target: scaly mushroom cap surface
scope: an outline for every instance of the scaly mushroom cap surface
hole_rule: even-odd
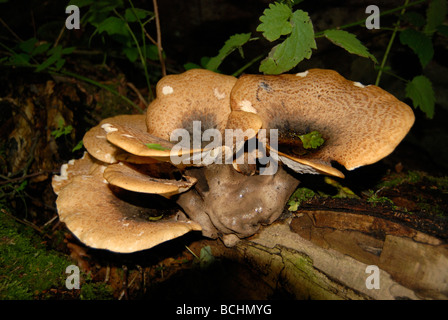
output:
[[[152,209],[153,205],[150,201],[158,201],[157,196],[153,196],[142,200],[136,201],[135,193],[130,194],[112,186],[103,178],[103,172],[106,167],[98,164],[88,156],[83,159],[73,161],[66,167],[64,175],[67,179],[53,177],[53,185],[59,194],[56,202],[60,220],[65,223],[69,230],[84,243],[91,247],[124,253],[132,252],[147,249],[169,240],[173,239],[193,230],[201,230],[201,226],[195,222],[188,220],[185,216],[172,213],[162,217],[161,209]],[[65,182],[61,186],[61,181]]]
[[[171,133],[177,129],[186,129],[193,138],[193,121],[201,121],[201,131],[213,128],[218,130],[223,134],[230,111],[230,93],[237,80],[235,77],[215,73],[211,71],[200,69],[192,69],[181,74],[165,76],[158,83],[156,89],[156,94],[157,98],[148,106],[146,122],[149,133],[169,141]]]
[[[262,120],[264,129],[279,129],[279,140],[287,134],[303,135],[315,130],[323,135],[325,142],[320,148],[305,155],[285,154],[279,145],[280,154],[284,155],[282,159],[289,166],[299,163],[310,169],[339,176],[344,175],[331,167],[331,161],[337,161],[349,170],[365,165],[371,164],[390,154],[409,131],[415,120],[412,109],[389,93],[374,85],[365,86],[346,79],[333,70],[312,69],[296,75],[288,74],[275,76],[255,75],[243,75],[234,86],[231,96],[231,106],[233,111],[238,110],[257,114]]]

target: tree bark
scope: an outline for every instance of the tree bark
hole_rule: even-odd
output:
[[[239,242],[235,247],[224,250],[215,247],[213,255],[224,256],[249,266],[264,281],[273,288],[280,286],[297,299],[448,299],[448,246],[444,240],[406,225],[402,222],[395,222],[382,217],[361,213],[319,209],[321,210],[303,210],[288,218],[263,228],[257,235]]]

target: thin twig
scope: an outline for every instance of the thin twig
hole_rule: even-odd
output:
[[[163,52],[161,35],[160,20],[158,12],[158,9],[157,0],[153,0],[154,12],[156,20],[157,39],[157,43],[158,53],[162,71],[162,76],[166,76],[166,71],[165,62],[163,56]]]
[[[47,171],[40,171],[42,172],[37,172],[29,174],[17,178],[9,179],[8,177],[7,181],[4,181],[0,182],[0,185],[4,185],[10,183],[12,183],[27,179],[33,177],[46,174],[46,173],[50,173]]]
[[[401,9],[400,16],[395,25],[395,27],[389,42],[388,44],[384,55],[379,69],[375,83],[376,86],[378,86],[383,72],[383,70],[393,43],[395,39],[397,33],[400,26],[400,18],[405,12],[409,2],[409,0],[406,0],[402,10]]]
[[[127,83],[127,87],[128,86],[135,92],[142,103],[146,106],[148,105],[148,103],[144,98],[138,89],[131,83]]]
[[[144,33],[149,40],[155,45],[157,46],[157,41],[152,38],[146,30],[147,29],[143,28]]]
[[[40,228],[32,223],[28,221],[20,219],[11,214],[4,209],[0,209],[0,211],[8,216],[13,219],[20,223],[32,228],[40,233],[44,236],[50,239],[52,238]]]
[[[56,47],[58,44],[60,40],[61,39],[65,29],[66,29],[66,28],[65,24],[64,24],[56,40],[53,45],[53,47]]]
[[[80,75],[78,74],[63,70],[59,70],[57,71],[52,68],[49,68],[49,73],[52,74],[63,75],[72,77],[83,81],[96,86],[103,89],[107,90],[113,94],[119,97],[131,105],[136,109],[142,113],[144,113],[144,111],[136,104],[128,98],[126,96],[122,95],[117,91],[108,86],[91,79]]]
[[[19,42],[23,42],[23,40],[11,29],[9,27],[6,23],[1,17],[0,19],[0,23],[15,37]]]

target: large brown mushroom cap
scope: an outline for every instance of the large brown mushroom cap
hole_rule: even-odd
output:
[[[323,172],[339,176],[338,171],[331,172],[331,161],[337,161],[349,170],[365,165],[371,164],[390,154],[409,131],[414,121],[414,115],[412,109],[389,93],[374,85],[364,86],[356,82],[347,80],[336,72],[331,70],[312,69],[296,75],[285,74],[277,76],[245,75],[240,78],[233,89],[231,97],[231,109],[255,113],[261,118],[265,129],[277,128],[280,134],[287,132],[298,134],[304,134],[317,130],[323,135],[325,142],[319,149],[303,156],[288,156],[284,158],[315,168],[317,172]]]
[[[188,220],[182,215],[161,216],[160,210],[148,209],[152,198],[148,198],[146,205],[142,206],[132,201],[131,197],[121,196],[124,190],[115,189],[103,179],[102,168],[106,166],[100,166],[88,156],[81,160],[76,160],[67,167],[65,174],[67,179],[53,178],[53,185],[57,185],[58,197],[56,203],[60,219],[82,242],[91,247],[125,253],[147,249],[169,240],[173,239],[193,230],[201,230],[201,226],[195,222]],[[64,185],[60,185],[60,180],[65,181]],[[70,171],[75,169],[75,175]]]
[[[169,141],[171,133],[177,129],[185,129],[192,134],[193,121],[201,121],[201,129],[204,130],[212,128],[219,129],[223,134],[227,121],[227,119],[231,111],[229,101],[230,97],[230,93],[237,80],[235,77],[215,73],[211,71],[200,69],[192,69],[181,74],[165,76],[158,83],[156,89],[157,98],[148,106],[146,122],[149,133]]]

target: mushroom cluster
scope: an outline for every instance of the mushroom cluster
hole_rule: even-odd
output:
[[[261,226],[269,224],[279,218],[289,197],[299,184],[296,173],[326,174],[338,177],[345,177],[341,171],[332,166],[332,162],[337,162],[349,170],[378,161],[392,152],[409,131],[415,119],[411,108],[380,88],[372,85],[367,86],[345,79],[335,71],[314,69],[302,73],[273,76],[263,75],[244,75],[238,78],[200,69],[194,69],[178,75],[169,75],[159,80],[156,90],[156,98],[148,107],[146,115],[121,115],[103,120],[85,134],[83,141],[87,151],[81,159],[73,160],[61,167],[61,174],[53,177],[52,186],[58,197],[56,203],[60,219],[76,237],[91,247],[126,253],[147,249],[191,231],[201,231],[205,237],[220,238],[230,247],[240,239],[255,234]],[[318,146],[308,149],[300,138],[311,132],[318,132],[322,140]],[[226,138],[229,130],[234,133],[229,144]],[[269,174],[262,174],[262,169],[271,169]]]

